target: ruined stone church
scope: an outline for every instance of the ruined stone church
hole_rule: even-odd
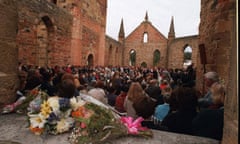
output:
[[[172,20],[168,36],[167,38],[152,25],[148,18],[148,14],[146,13],[145,19],[129,36],[125,37],[123,21],[122,21],[119,32],[119,39],[115,40],[106,35],[106,22],[107,0],[84,0],[80,1],[74,0],[59,1],[55,0],[48,0],[28,1],[22,0],[17,2],[18,12],[18,18],[17,23],[18,27],[17,32],[17,43],[19,51],[18,56],[18,61],[24,64],[40,66],[53,66],[57,65],[64,66],[68,64],[75,65],[86,65],[97,66],[95,65],[114,66],[120,65],[127,66],[139,66],[143,65],[149,67],[156,66],[176,68],[182,68],[184,60],[184,49],[189,45],[192,49],[192,59],[193,63],[196,63],[196,58],[198,42],[198,36],[192,36],[177,38],[175,38],[174,24]]]
[[[174,24],[174,18],[170,23],[168,37],[163,36],[153,25],[147,14],[141,24],[131,33],[125,37],[123,20],[120,25],[118,41],[106,35],[106,18],[107,0],[0,0],[0,15],[1,19],[0,28],[0,99],[0,106],[14,101],[16,90],[19,84],[18,73],[18,62],[40,66],[53,66],[57,65],[64,66],[68,64],[76,65],[105,66],[111,65],[114,66],[118,65],[127,66],[131,65],[136,66],[146,66],[150,67],[155,66],[170,68],[182,68],[184,57],[184,49],[189,46],[192,48],[192,60],[195,65],[197,71],[196,88],[201,89],[204,82],[203,77],[204,72],[211,71],[216,71],[226,86],[226,98],[224,108],[224,123],[223,138],[221,143],[232,144],[238,143],[238,114],[239,110],[238,97],[238,77],[237,56],[238,46],[237,39],[238,35],[237,18],[237,0],[217,0],[211,1],[201,0],[201,9],[199,31],[199,35],[183,37],[179,38],[175,37]]]
[[[197,46],[198,48],[198,36],[196,35],[176,38],[175,36],[174,23],[174,19],[172,18],[169,31],[167,38],[152,24],[148,17],[148,13],[146,13],[144,20],[136,29],[127,36],[125,36],[123,20],[121,22],[118,39],[117,41],[106,35],[106,53],[107,57],[108,65],[113,65],[136,66],[142,66],[153,67],[155,66],[165,68],[183,68],[183,64],[185,60],[184,57],[184,51],[187,46],[191,47],[192,51],[191,59],[193,63],[197,63],[196,59],[198,51]]]

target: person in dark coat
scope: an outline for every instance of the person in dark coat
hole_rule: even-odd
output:
[[[161,124],[162,126],[167,127],[167,131],[178,133],[187,134],[192,134],[192,121],[197,114],[196,107],[197,109],[197,93],[195,89],[194,88],[184,87],[178,87],[172,91],[172,93],[170,97],[174,97],[175,99],[176,104],[174,104],[176,109],[176,111],[171,111],[163,120]],[[168,101],[170,102],[170,107],[172,106],[171,102],[174,102],[172,101]]]
[[[223,133],[224,111],[225,91],[225,90],[224,86],[222,84],[216,83],[212,85],[210,90],[211,90],[213,102],[213,104],[206,109],[201,110],[195,118],[193,119],[192,124],[193,130],[193,134],[199,136],[211,138],[219,140],[223,139],[222,138]]]

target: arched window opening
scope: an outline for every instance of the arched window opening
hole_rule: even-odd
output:
[[[136,51],[135,50],[131,50],[130,53],[130,58],[129,65],[131,66],[135,66],[136,64]]]
[[[153,54],[153,66],[158,66],[160,61],[160,51],[159,50],[155,50]]]
[[[52,32],[54,29],[53,24],[49,17],[48,16],[44,16],[43,18],[42,16],[42,20],[47,27],[48,31]]]
[[[186,46],[188,47],[185,47],[184,52],[184,59],[183,66],[186,67],[192,64],[192,48],[190,46]]]
[[[148,33],[145,32],[143,35],[143,43],[147,43],[148,41]]]
[[[93,66],[93,55],[91,53],[88,57],[87,62],[88,67],[89,66]]]
[[[146,62],[142,62],[141,65],[141,67],[147,68],[147,63]]]
[[[112,52],[112,48],[113,50],[112,45],[110,45],[109,48],[109,52],[111,55]]]
[[[52,3],[57,4],[57,0],[51,0]]]
[[[48,64],[48,52],[49,40],[49,36],[48,38],[49,34],[47,28],[47,27],[43,21],[39,21],[41,22],[37,25],[37,42],[38,46],[36,48],[36,65],[41,66],[47,66]]]

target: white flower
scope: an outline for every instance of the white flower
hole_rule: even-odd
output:
[[[59,106],[60,108],[59,103],[59,98],[57,97],[50,97],[48,100],[48,102],[53,111],[55,112],[59,111]]]
[[[69,130],[69,127],[70,129],[73,125],[74,121],[74,119],[69,117],[70,118],[64,119],[60,119],[62,120],[58,121],[56,128],[57,129],[57,133],[62,133]]]
[[[44,128],[45,123],[47,122],[43,115],[39,114],[34,115],[32,114],[28,116],[31,118],[29,119],[32,127],[35,128],[36,127],[40,128]]]
[[[70,99],[70,104],[72,108],[74,111],[77,110],[78,107],[83,106],[86,102],[82,100],[78,100],[74,97]]]

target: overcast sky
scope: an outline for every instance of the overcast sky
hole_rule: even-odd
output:
[[[121,19],[123,19],[124,24],[125,36],[128,36],[135,28],[141,24],[145,17],[146,11],[148,12],[148,18],[151,23],[166,37],[168,36],[169,26],[170,28],[171,17],[173,16],[174,20],[175,32],[176,37],[179,37],[198,34],[198,28],[200,21],[200,0],[108,0],[107,15],[107,22],[106,31],[107,35],[117,40],[118,38],[118,34],[120,27]]]

